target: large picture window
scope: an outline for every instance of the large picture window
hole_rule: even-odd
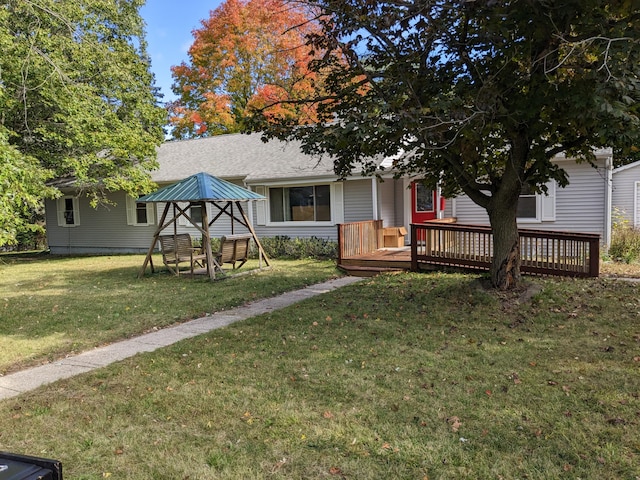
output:
[[[269,189],[269,209],[271,222],[331,222],[331,210],[330,185],[316,185],[314,186],[278,187]]]

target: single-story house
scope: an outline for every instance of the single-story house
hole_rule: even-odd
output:
[[[436,218],[456,217],[459,223],[488,224],[486,213],[464,196],[444,201],[437,192],[428,191],[408,178],[396,179],[386,169],[383,181],[355,174],[343,182],[334,175],[332,159],[303,155],[298,144],[275,141],[263,143],[259,134],[231,134],[206,138],[164,143],[158,150],[159,169],[152,173],[152,179],[161,187],[178,181],[197,173],[204,172],[245,187],[265,196],[266,200],[247,205],[247,213],[258,236],[316,237],[335,240],[337,236],[336,224],[369,220],[383,220],[385,226],[404,226],[408,231],[410,224]],[[117,205],[91,207],[87,198],[77,195],[73,188],[65,188],[60,198],[46,201],[46,216],[48,245],[53,254],[112,253],[146,252],[153,235],[162,205],[140,203],[121,192],[112,193],[109,198]],[[563,190],[550,183],[548,195],[523,195],[521,226],[542,229],[599,233],[604,242],[608,242],[611,219],[611,150],[597,152],[598,168],[559,157],[558,161],[569,173],[571,184]],[[216,223],[212,228],[211,236],[221,236],[229,233],[224,223]],[[179,229],[197,236],[196,230],[185,222]],[[191,216],[197,218],[198,212],[192,211]]]

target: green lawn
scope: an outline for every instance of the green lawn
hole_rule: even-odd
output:
[[[333,262],[299,261],[273,261],[273,269],[213,282],[208,277],[191,279],[189,275],[178,277],[171,275],[162,266],[157,274],[136,278],[145,256],[136,255],[83,257],[58,257],[46,255],[23,256],[7,255],[0,257],[0,374],[95,347],[157,328],[199,317],[205,314],[237,306],[252,300],[271,296],[319,282],[338,275]],[[248,272],[257,266],[257,261],[251,261],[238,272]],[[162,265],[161,258],[155,258],[155,265]]]
[[[0,441],[4,450],[56,458],[63,462],[66,479],[268,479],[272,478],[425,479],[558,479],[637,479],[640,475],[640,293],[636,284],[611,280],[528,279],[539,291],[529,298],[520,292],[500,293],[484,289],[482,276],[434,273],[380,276],[226,328],[65,381],[0,403]],[[199,287],[199,282],[185,282],[187,291]]]

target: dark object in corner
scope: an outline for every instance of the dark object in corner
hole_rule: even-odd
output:
[[[0,452],[0,480],[63,480],[62,471],[62,466],[59,461],[16,454],[5,452]]]

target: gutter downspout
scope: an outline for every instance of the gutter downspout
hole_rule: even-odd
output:
[[[608,156],[605,160],[605,208],[604,231],[603,245],[607,250],[610,246],[612,229],[612,202],[613,174],[613,156]]]

